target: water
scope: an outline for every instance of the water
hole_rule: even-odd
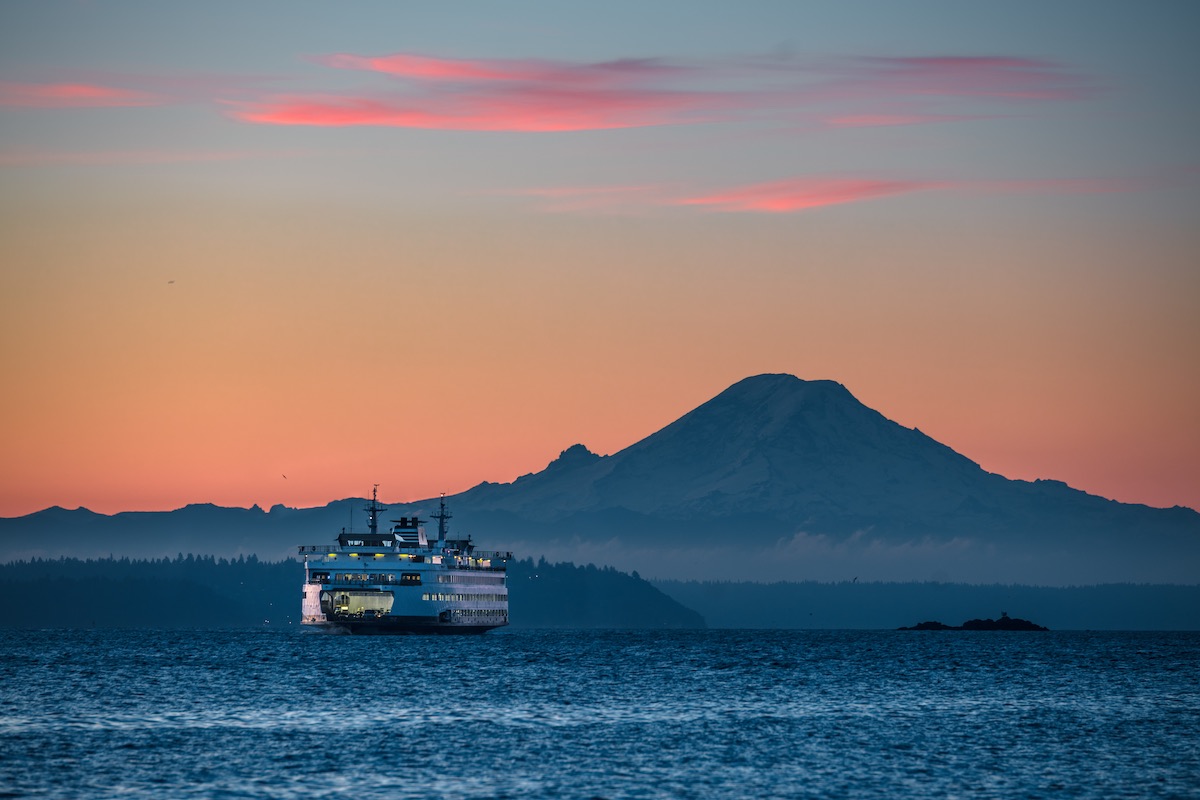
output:
[[[735,631],[644,632],[508,631],[472,638],[334,636],[291,630],[238,631],[11,631],[0,633],[0,797],[235,798],[391,798],[1024,797],[1035,798],[1200,797],[1200,633],[978,633]]]

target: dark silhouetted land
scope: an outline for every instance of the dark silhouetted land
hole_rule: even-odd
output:
[[[997,619],[971,619],[958,626],[950,626],[938,621],[927,621],[912,626],[898,628],[905,631],[1002,631],[1025,632],[1044,632],[1050,630],[1045,627],[1024,619],[1011,617],[1005,612]]]
[[[17,562],[0,566],[0,595],[10,599],[10,612],[0,616],[0,627],[143,627],[168,628],[236,627],[298,624],[304,565],[294,560],[270,563],[251,558],[228,559],[179,555],[172,559],[60,559]],[[510,618],[514,627],[637,628],[703,628],[704,619],[640,578],[593,565],[552,564],[528,559],[509,564]]]

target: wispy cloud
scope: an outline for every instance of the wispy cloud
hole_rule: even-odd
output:
[[[577,63],[536,59],[450,59],[403,53],[374,57],[342,53],[316,57],[313,61],[333,68],[359,70],[424,81],[481,82],[517,82],[562,85],[628,85],[678,75],[686,71],[683,67],[668,64],[659,59],[624,59],[591,63]]]
[[[518,190],[506,193],[515,196],[536,198],[542,210],[556,212],[643,212],[651,208],[694,207],[723,212],[787,213],[857,202],[941,187],[937,182],[834,176],[804,176],[778,181],[734,186],[703,193],[658,184],[540,187]]]
[[[526,59],[447,59],[411,54],[395,54],[376,57],[336,54],[312,59],[327,67],[365,71],[401,80],[385,89],[353,94],[298,94],[271,96],[255,102],[232,104],[235,119],[262,124],[341,127],[366,126],[453,130],[541,132],[595,130],[665,125],[711,119],[739,101],[728,93],[677,87],[656,80],[677,75],[684,70],[653,59],[582,63]]]
[[[783,214],[801,212],[928,191],[952,191],[972,195],[1016,194],[1101,194],[1142,191],[1192,183],[1200,171],[1185,169],[1169,175],[1013,180],[950,180],[818,175],[792,177],[784,180],[737,185],[704,192],[687,191],[662,185],[618,185],[541,187],[512,191],[509,195],[538,198],[542,210],[560,212],[585,211],[622,212],[630,213],[665,207],[695,207],[718,212]]]
[[[803,177],[740,186],[709,193],[682,197],[673,201],[675,205],[702,206],[721,211],[783,213],[807,210],[834,205],[838,205],[938,188],[944,184],[925,181],[830,177]]]
[[[321,126],[330,127],[367,126],[449,130],[542,132],[595,130],[666,125],[709,118],[718,113],[722,100],[712,95],[685,92],[607,89],[578,89],[535,85],[490,92],[465,92],[416,98],[381,95],[363,96],[312,95],[308,96],[283,96],[259,102],[231,104],[234,118],[260,124]]]
[[[1089,82],[1051,62],[1013,57],[974,57],[940,56],[903,58],[881,57],[863,59],[864,80],[880,89],[911,95],[943,95],[1025,100],[1078,100],[1095,91]]]
[[[964,97],[1006,102],[1077,99],[1087,94],[1087,82],[1050,63],[1016,58],[779,58],[680,64],[657,58],[627,59],[595,63],[529,59],[452,59],[409,53],[375,56],[339,53],[309,59],[331,69],[362,71],[388,81],[367,91],[293,93],[228,104],[235,119],[259,124],[329,126],[377,126],[455,130],[539,132],[593,130],[764,118],[774,115],[792,122],[801,117],[824,127],[913,125],[976,118],[979,114],[950,113],[922,106]]]
[[[87,83],[23,83],[0,81],[0,106],[18,108],[56,109],[147,106],[160,104],[164,100],[160,96],[141,91]]]

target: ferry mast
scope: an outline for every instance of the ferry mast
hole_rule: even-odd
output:
[[[369,532],[372,534],[377,534],[377,523],[378,513],[387,509],[383,506],[379,505],[377,501],[377,495],[378,483],[373,486],[371,503],[363,509],[368,512],[369,518]]]
[[[451,518],[452,514],[446,509],[446,505],[444,499],[446,494],[442,493],[440,500],[439,509],[438,513],[430,516],[438,521],[438,540],[445,541],[447,537],[447,520]]]

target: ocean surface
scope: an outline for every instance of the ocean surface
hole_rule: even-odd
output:
[[[110,798],[919,798],[926,797],[1113,798],[1200,797],[1200,633],[951,633],[859,631],[499,631],[480,637],[358,637],[266,628],[241,631],[135,631],[53,630],[0,632],[0,797]]]

